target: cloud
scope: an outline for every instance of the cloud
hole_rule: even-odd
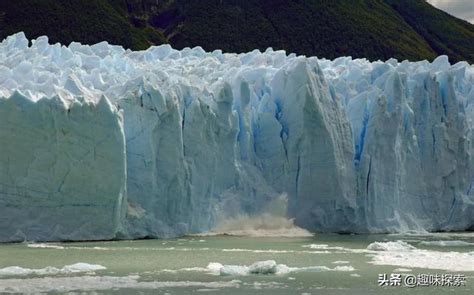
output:
[[[428,0],[428,2],[434,6],[447,12],[450,14],[462,19],[464,19],[474,24],[474,0]]]

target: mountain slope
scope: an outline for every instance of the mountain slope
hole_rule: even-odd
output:
[[[198,1],[184,0],[99,0],[93,1],[79,0],[67,1],[39,0],[0,1],[0,39],[18,31],[24,31],[29,38],[47,34],[53,42],[59,41],[66,44],[74,40],[86,43],[94,43],[104,40],[133,49],[144,49],[153,44],[169,43],[176,48],[200,46],[209,51],[220,49],[226,52],[242,52],[271,47],[300,54],[330,58],[346,55],[357,57],[365,57],[371,60],[392,58],[414,60],[427,59],[432,60],[436,55],[447,54],[452,61],[466,60],[474,64],[474,26],[440,11],[422,0],[291,0],[202,0]]]
[[[401,0],[384,0],[389,4],[423,37],[434,51],[438,54],[445,54],[450,56],[450,58],[457,61],[462,60],[467,60],[474,63],[474,26],[468,22],[455,18],[448,14],[435,8],[425,1]]]
[[[316,0],[302,1],[268,0],[262,1],[227,1],[223,4],[216,5],[215,1],[186,2],[181,6],[185,18],[177,32],[170,40],[177,48],[200,45],[209,50],[220,48],[226,51],[248,51],[255,48],[264,49],[271,46],[277,49],[282,49],[299,54],[314,55],[330,58],[347,55],[372,59],[387,59],[391,57],[415,59],[430,58],[434,57],[432,50],[422,37],[415,32],[393,9],[382,1],[320,1]]]
[[[124,11],[119,9],[117,5],[112,5],[117,1],[97,0],[92,1],[80,0],[70,0],[66,1],[48,0],[6,0],[0,2],[0,39],[23,30],[29,38],[35,38],[42,35],[47,35],[51,42],[58,42],[65,44],[75,41],[90,44],[97,43],[105,40],[112,44],[116,44],[135,49],[144,49],[153,44],[160,44],[166,41],[161,32],[150,27],[137,28],[132,26]]]

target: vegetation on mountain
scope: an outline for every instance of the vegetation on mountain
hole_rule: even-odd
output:
[[[464,60],[474,64],[474,25],[454,17],[432,6],[423,0],[217,0],[31,0],[0,0],[0,39],[22,30],[30,39],[47,34],[51,41],[66,44],[75,41],[91,44],[105,40],[112,44],[117,44],[136,50],[145,49],[152,45],[168,43],[177,48],[200,46],[209,51],[220,49],[226,52],[243,52],[271,47],[309,56],[332,58],[343,56],[364,57],[371,60],[392,58],[415,60],[432,59],[441,54],[447,54],[453,62]]]

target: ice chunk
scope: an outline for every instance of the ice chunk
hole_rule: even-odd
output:
[[[423,241],[419,243],[420,245],[429,246],[451,247],[465,247],[474,246],[474,243],[470,242],[463,241],[459,240],[444,240],[446,241],[441,240],[439,241]]]
[[[277,272],[277,263],[273,260],[270,260],[266,261],[260,261],[253,264],[249,266],[249,272],[255,274],[273,274]]]
[[[0,293],[29,294],[54,293],[75,293],[79,292],[96,293],[96,292],[103,293],[120,289],[136,289],[149,290],[154,293],[158,289],[163,289],[168,290],[171,288],[208,288],[213,290],[217,290],[227,288],[241,288],[242,282],[238,280],[201,282],[197,281],[142,281],[139,276],[133,275],[120,277],[116,276],[87,276],[59,277],[25,278],[18,279],[10,278],[0,280]]]
[[[347,272],[356,270],[351,265],[338,266],[331,268],[324,266],[313,266],[291,267],[284,264],[278,264],[273,260],[268,260],[266,261],[259,261],[254,263],[249,266],[243,265],[224,265],[220,263],[209,263],[207,270],[214,274],[235,276],[258,275],[284,275],[295,272],[308,272],[331,271],[340,271]],[[198,271],[202,271],[199,267],[194,269]]]
[[[47,275],[66,274],[73,273],[92,272],[100,270],[104,270],[107,268],[101,265],[84,263],[81,262],[70,265],[67,265],[59,269],[55,267],[49,266],[39,269],[33,269],[16,266],[7,267],[0,269],[0,277],[13,276],[39,275]]]
[[[382,251],[373,256],[371,263],[378,265],[391,265],[410,268],[435,269],[450,271],[474,271],[474,256],[468,253],[452,252],[445,252],[422,250],[415,250],[411,251],[403,251],[399,252],[395,251]]]
[[[398,241],[382,242],[375,242],[368,245],[367,250],[378,251],[398,251],[398,252],[402,251],[406,251],[416,249],[415,247],[403,241],[399,240]]]

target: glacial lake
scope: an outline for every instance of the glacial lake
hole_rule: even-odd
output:
[[[317,234],[311,237],[286,238],[276,237],[196,236],[177,239],[95,242],[16,244],[0,244],[0,293],[137,294],[367,294],[446,294],[473,294],[474,280],[474,233],[440,233],[423,235],[353,235]],[[427,286],[422,285],[430,275],[434,278],[443,278],[443,286],[434,280]],[[419,286],[407,286],[405,280],[406,276],[414,277]],[[462,286],[453,286],[457,281]]]

